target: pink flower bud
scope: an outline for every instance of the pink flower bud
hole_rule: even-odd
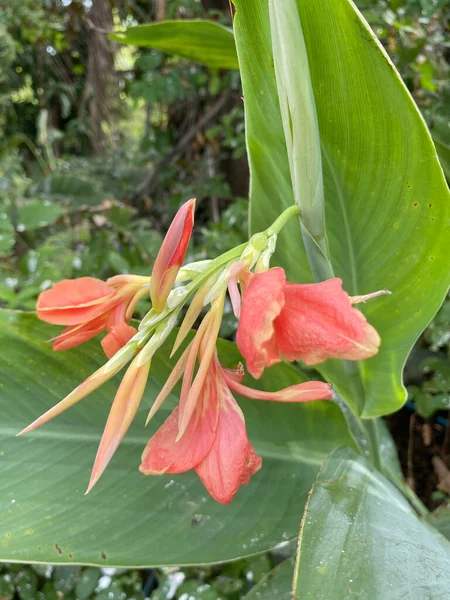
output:
[[[184,259],[191,235],[194,222],[195,199],[191,199],[182,206],[175,216],[171,224],[155,261],[152,273],[150,285],[150,294],[153,307],[156,311],[162,311],[165,305],[168,296],[175,282],[176,277]]]

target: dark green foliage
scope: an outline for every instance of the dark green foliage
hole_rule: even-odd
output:
[[[446,299],[440,311],[424,333],[422,348],[418,347],[416,353],[427,353],[426,357],[419,361],[418,369],[421,382],[417,385],[408,386],[408,398],[414,403],[418,413],[425,418],[431,418],[437,411],[450,410],[450,299]],[[427,348],[426,352],[423,347]]]
[[[11,600],[18,598],[25,600],[130,600],[143,600],[147,598],[154,600],[180,599],[193,598],[197,600],[240,600],[281,558],[264,555],[221,566],[214,567],[153,570],[102,569],[94,567],[61,566],[0,564],[0,599]]]
[[[360,0],[356,3],[362,11],[399,70],[405,82],[422,112],[430,129],[446,177],[450,180],[450,128],[449,124],[450,112],[450,55],[448,45],[448,35],[450,12],[450,5],[447,0]]]

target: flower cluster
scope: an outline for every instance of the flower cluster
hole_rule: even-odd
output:
[[[268,268],[275,248],[277,234],[290,216],[299,212],[292,206],[267,230],[252,237],[249,242],[212,260],[182,265],[193,228],[195,201],[191,200],[182,206],[173,220],[156,259],[151,276],[119,275],[104,282],[91,277],[61,281],[40,295],[37,306],[38,318],[50,323],[67,327],[53,342],[53,350],[64,350],[85,342],[103,331],[107,332],[101,343],[108,361],[67,396],[21,432],[26,433],[48,421],[88,395],[131,361],[115,396],[99,446],[87,491],[91,490],[107,466],[136,414],[148,379],[152,358],[178,322],[183,307],[190,301],[176,338],[172,354],[178,351],[205,307],[210,307],[153,404],[147,419],[148,424],[181,378],[180,403],[150,439],[143,453],[140,471],[146,475],[175,474],[194,469],[212,497],[222,503],[229,503],[242,483],[246,485],[263,464],[247,437],[244,416],[232,393],[256,400],[284,402],[305,402],[332,398],[331,385],[320,381],[300,383],[276,392],[265,392],[243,385],[244,369],[240,363],[234,371],[220,365],[216,347],[227,292],[238,320],[237,344],[251,375],[258,379],[266,368],[284,359],[313,365],[330,358],[357,360],[369,358],[377,352],[380,340],[376,331],[352,305],[386,292],[351,298],[343,291],[341,280],[336,278],[317,284],[294,284],[287,282],[283,268]],[[136,330],[129,322],[139,301],[149,293],[153,305]]]

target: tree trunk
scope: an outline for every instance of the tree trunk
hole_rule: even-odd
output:
[[[118,96],[118,84],[116,76],[114,63],[115,45],[106,36],[112,31],[113,21],[110,0],[93,0],[92,7],[86,19],[89,30],[88,43],[88,58],[86,84],[82,102],[82,110],[86,107],[90,124],[90,138],[93,152],[98,155],[103,153],[105,145],[105,128],[111,121],[113,108]]]

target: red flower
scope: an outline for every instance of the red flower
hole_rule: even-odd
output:
[[[222,368],[217,358],[215,344],[223,308],[223,299],[218,298],[203,321],[194,339],[183,354],[150,411],[149,420],[156,412],[182,375],[183,379],[180,403],[150,440],[143,454],[140,469],[145,475],[174,474],[194,469],[213,498],[222,503],[230,503],[241,484],[247,484],[253,474],[261,468],[262,460],[255,452],[247,436],[244,416],[230,390],[253,399],[287,402],[297,402],[332,398],[330,385],[320,382],[309,382],[292,386],[278,392],[263,392],[251,389],[241,384],[243,368],[233,371]],[[200,361],[197,374],[192,382],[197,355]]]
[[[95,278],[86,277],[58,282],[50,289],[40,294],[37,304],[37,314],[40,319],[49,323],[68,326],[62,333],[53,340],[53,350],[64,350],[83,343],[105,330],[110,331],[101,343],[108,358],[129,341],[137,331],[127,323],[131,317],[137,302],[147,291],[149,278],[125,275],[111,278],[107,283]],[[146,282],[147,288],[143,287]]]
[[[261,468],[262,460],[255,452],[247,437],[244,417],[228,387],[216,356],[214,356],[207,371],[201,392],[183,436],[177,441],[179,430],[180,407],[176,408],[157,432],[150,440],[143,454],[140,469],[145,475],[157,475],[165,473],[179,473],[194,469],[213,498],[222,503],[229,503],[238,489],[241,483],[248,483],[252,475]]]
[[[363,314],[352,306],[352,300],[342,288],[342,281],[337,278],[314,284],[292,284],[286,281],[284,270],[280,268],[272,268],[266,272],[253,275],[243,294],[241,311],[237,335],[237,344],[246,361],[249,372],[256,378],[260,377],[265,368],[281,361],[281,356],[290,361],[300,360],[311,366],[330,358],[357,360],[366,359],[377,353],[380,342],[379,334],[366,320]],[[367,299],[373,295],[353,299],[355,300]]]

